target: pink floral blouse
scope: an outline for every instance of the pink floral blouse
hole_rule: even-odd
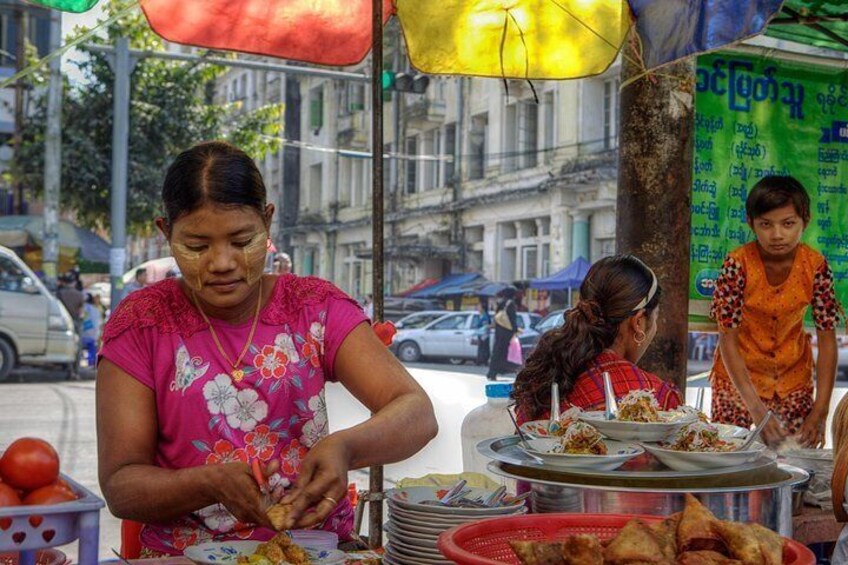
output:
[[[309,448],[329,433],[324,393],[325,381],[335,381],[333,370],[336,353],[351,330],[367,320],[357,303],[331,284],[317,278],[285,275],[278,277],[270,299],[262,311],[250,348],[243,361],[244,378],[238,383],[230,377],[230,367],[215,346],[207,325],[175,279],[166,280],[131,294],[122,302],[105,327],[101,354],[155,393],[159,431],[159,441],[155,463],[162,468],[175,469],[226,462],[280,459],[281,471],[270,478],[271,485],[292,483]],[[186,546],[210,540],[237,539],[268,539],[274,532],[238,522],[220,503],[199,510],[172,523],[144,525],[141,536],[142,546],[156,552],[180,554]],[[247,341],[252,319],[238,326],[214,319],[210,320],[224,348],[234,359]],[[349,540],[353,521],[352,507],[344,499],[323,526]]]

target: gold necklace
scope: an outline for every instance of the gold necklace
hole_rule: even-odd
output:
[[[244,371],[240,368],[242,360],[246,354],[252,342],[253,338],[258,322],[262,298],[262,280],[260,277],[259,284],[259,295],[257,301],[256,309],[248,337],[243,349],[235,362],[232,362],[223,347],[209,319],[200,305],[195,292],[191,292],[196,306],[209,329],[216,347],[227,363],[231,365],[232,369],[231,376],[235,382],[240,382],[244,376]]]

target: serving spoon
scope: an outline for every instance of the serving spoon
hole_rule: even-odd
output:
[[[765,416],[756,428],[750,433],[748,435],[746,439],[736,451],[746,451],[754,442],[760,435],[765,426],[769,421],[773,415],[773,413],[770,409]]]

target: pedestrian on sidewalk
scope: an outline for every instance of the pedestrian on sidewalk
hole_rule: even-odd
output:
[[[836,327],[845,316],[835,294],[833,273],[824,256],[800,240],[811,219],[810,197],[802,184],[791,176],[770,176],[762,179],[753,187],[746,200],[747,222],[757,239],[730,252],[724,262],[714,290],[711,313],[720,330],[719,347],[711,371],[712,421],[747,427],[762,420],[770,409],[775,414],[763,431],[763,437],[769,445],[776,446],[789,436],[795,436],[805,447],[822,447],[825,436],[825,428],[837,367]],[[818,342],[818,356],[815,367],[816,380],[814,394],[812,345],[803,325],[805,316],[811,305]]]
[[[498,304],[494,318],[495,334],[488,368],[487,379],[491,381],[496,380],[498,375],[504,373],[514,373],[521,369],[519,365],[508,360],[510,342],[518,333],[518,324],[515,301],[516,289],[512,287],[507,287],[501,291],[499,295],[501,299]]]
[[[488,365],[490,354],[490,335],[493,328],[492,317],[488,310],[488,298],[480,296],[478,304],[479,321],[476,336],[478,345],[476,361],[476,365]]]
[[[141,534],[142,556],[179,555],[190,540],[267,540],[275,534],[256,475],[264,476],[270,486],[271,501],[284,505],[278,529],[322,528],[337,533],[342,541],[352,540],[354,512],[348,497],[348,470],[400,461],[416,453],[435,435],[437,427],[430,398],[376,336],[357,302],[330,283],[313,277],[263,274],[275,206],[267,202],[264,182],[253,158],[225,142],[207,142],[182,152],[167,170],[162,191],[164,216],[155,221],[171,248],[183,277],[167,279],[132,293],[119,303],[105,327],[97,377],[97,414],[100,485],[114,516],[143,523]],[[352,428],[330,432],[324,392],[326,382],[340,382],[374,415]]]

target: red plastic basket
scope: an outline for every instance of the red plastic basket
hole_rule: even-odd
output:
[[[510,540],[549,540],[562,539],[575,534],[593,534],[602,540],[613,538],[630,519],[638,518],[647,523],[662,521],[662,517],[655,516],[608,514],[531,514],[489,519],[464,524],[445,531],[438,537],[438,547],[444,556],[460,565],[499,565],[504,563],[521,565],[509,545]],[[815,565],[816,561],[814,554],[806,546],[787,538],[784,553],[784,565]]]

